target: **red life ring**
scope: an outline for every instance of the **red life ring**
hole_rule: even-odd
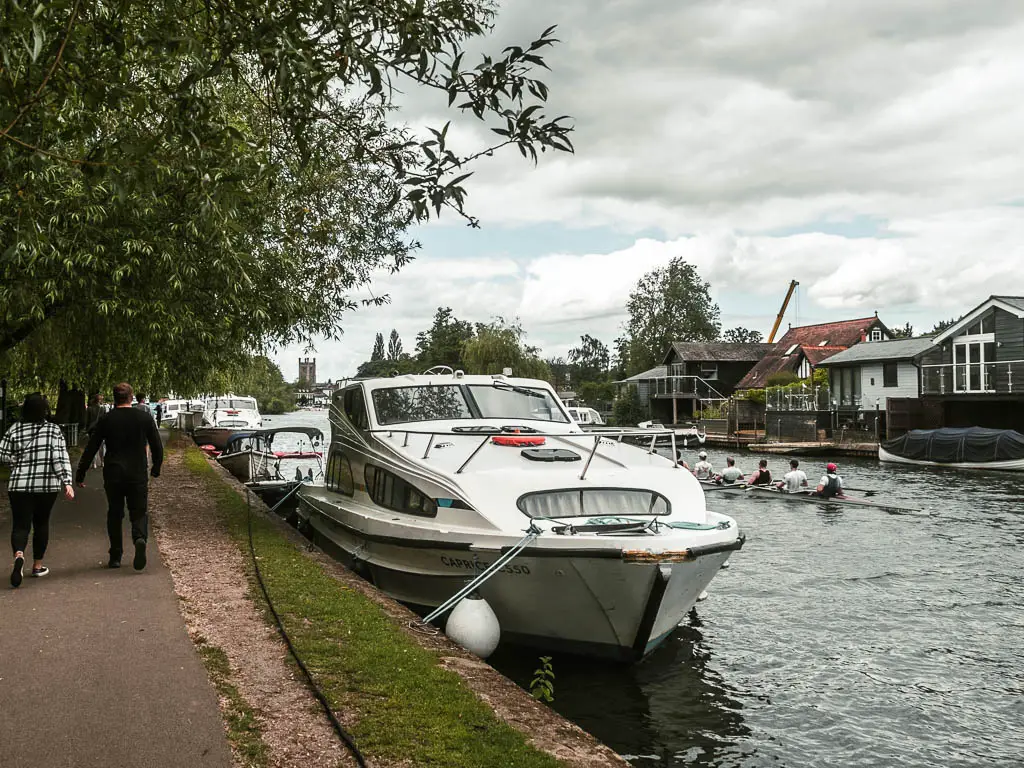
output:
[[[535,447],[545,444],[545,438],[533,436],[496,436],[492,438],[492,442],[497,445],[507,446],[528,447]]]

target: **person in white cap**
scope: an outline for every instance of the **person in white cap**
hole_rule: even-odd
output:
[[[698,480],[710,480],[714,478],[714,471],[713,466],[708,460],[708,454],[704,451],[700,451],[698,455],[699,460],[694,466],[693,471]]]

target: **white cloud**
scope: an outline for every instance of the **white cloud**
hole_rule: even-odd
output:
[[[551,87],[551,111],[576,117],[576,157],[545,157],[534,171],[513,150],[482,163],[470,185],[470,209],[486,223],[560,222],[586,226],[600,223],[635,232],[657,227],[670,236],[719,228],[750,231],[796,226],[827,217],[877,216],[887,218],[929,215],[1002,202],[1017,195],[1024,157],[1017,148],[1024,125],[1024,103],[1017,97],[1024,86],[1024,6],[999,0],[867,0],[853,4],[805,0],[780,5],[767,0],[610,2],[521,0],[501,9],[493,48],[513,41],[524,42],[548,23],[558,23],[561,44],[547,53],[553,71],[542,75]],[[412,123],[444,121],[443,102],[414,93],[407,100]],[[487,135],[485,128],[464,120],[453,135],[475,149]]]
[[[519,266],[511,260],[420,258],[399,275],[382,277],[375,289],[392,295],[391,306],[356,311],[349,316],[344,341],[322,345],[325,354],[319,368],[325,377],[349,374],[369,355],[375,332],[398,328],[408,352],[413,350],[416,332],[428,327],[437,306],[451,306],[458,318],[484,322],[496,315],[520,317],[532,343],[540,346],[546,356],[563,355],[587,332],[611,344],[625,318],[625,305],[629,294],[641,276],[678,256],[695,265],[722,309],[724,326],[743,325],[767,332],[790,278],[801,281],[801,316],[788,315],[789,320],[812,322],[866,315],[877,310],[884,321],[897,326],[910,319],[921,330],[927,330],[935,321],[961,314],[991,294],[1024,295],[1024,207],[1004,206],[894,221],[887,237],[850,238],[832,234],[804,233],[777,237],[740,235],[722,231],[667,240],[640,239],[627,249],[606,253],[544,255]],[[295,349],[280,357],[287,375],[293,377]]]
[[[813,322],[878,311],[887,322],[928,328],[934,321],[961,313],[994,292],[1024,294],[1024,208],[1004,204],[1023,199],[1024,156],[1019,147],[1024,128],[1024,5],[998,0],[861,0],[855,3],[797,0],[782,4],[761,0],[621,0],[598,3],[591,0],[515,0],[501,10],[490,50],[527,41],[553,22],[563,43],[545,53],[553,71],[540,74],[551,88],[550,115],[569,113],[575,117],[577,155],[544,155],[536,169],[511,150],[479,163],[469,186],[468,212],[509,235],[505,259],[457,259],[425,252],[399,275],[382,277],[373,288],[394,298],[389,307],[360,310],[347,318],[344,341],[322,345],[320,370],[334,376],[349,373],[369,354],[375,332],[398,328],[409,351],[438,306],[451,306],[459,317],[482,322],[495,315],[520,315],[532,341],[549,354],[563,354],[585,332],[610,342],[618,332],[627,295],[639,276],[678,255],[696,264],[723,309],[723,323],[768,329],[790,278],[800,280],[800,319]],[[516,250],[515,227],[533,224],[612,230],[638,237],[632,247],[614,252],[546,254],[530,260]],[[448,121],[443,95],[410,92],[404,102],[411,125]],[[491,139],[485,127],[468,120],[455,120],[448,137],[459,149],[478,149]],[[883,237],[845,237],[827,232],[855,229],[866,221],[880,224]],[[295,349],[282,355],[287,376],[294,376]]]

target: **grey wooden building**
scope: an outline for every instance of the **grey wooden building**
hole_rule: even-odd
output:
[[[920,369],[920,408],[910,421],[913,427],[926,428],[941,426],[983,426],[1024,430],[1024,296],[991,296],[953,325],[934,337],[932,346],[918,358]]]
[[[736,386],[763,357],[775,348],[774,344],[755,343],[699,342],[674,342],[667,351],[661,365],[616,383],[637,387],[640,398],[648,403],[652,419],[668,424],[676,424],[694,420],[706,407],[723,403],[736,391]]]

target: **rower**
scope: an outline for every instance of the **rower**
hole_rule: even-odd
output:
[[[753,473],[747,481],[747,485],[764,486],[771,485],[772,481],[771,474],[767,467],[767,460],[762,458],[759,462],[759,466],[757,471]]]
[[[699,461],[694,466],[693,471],[698,480],[711,480],[714,476],[714,471],[713,466],[708,460],[708,454],[704,451],[700,451],[698,456]]]
[[[790,471],[784,476],[784,480],[775,484],[781,490],[787,493],[798,493],[804,488],[808,487],[808,480],[806,475],[803,471],[799,469],[799,461],[793,458],[790,462]]]
[[[838,469],[836,463],[828,463],[826,467],[826,473],[821,479],[816,489],[811,495],[823,498],[831,498],[844,496],[842,479],[837,473]]]
[[[743,478],[743,472],[735,464],[735,459],[732,457],[726,457],[727,466],[720,475],[715,478],[719,483],[729,485],[734,484]]]

